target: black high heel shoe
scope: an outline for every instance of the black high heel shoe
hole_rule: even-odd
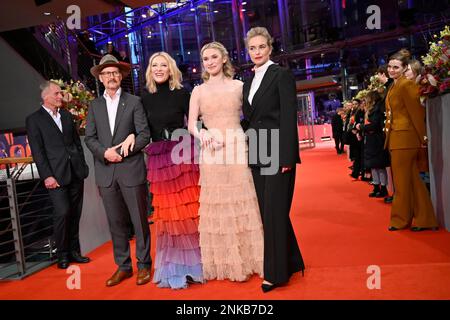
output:
[[[265,293],[266,293],[278,287],[280,285],[276,284],[264,284],[264,282],[261,286],[262,291]]]

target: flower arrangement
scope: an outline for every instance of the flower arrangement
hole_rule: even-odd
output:
[[[60,79],[56,80],[52,79],[51,81],[57,83],[61,88],[63,95],[63,108],[67,109],[74,117],[79,129],[84,130],[86,126],[86,119],[90,101],[95,98],[93,93],[86,88],[84,84],[79,81],[74,82],[72,79],[70,82],[65,82]]]
[[[366,89],[363,89],[359,91],[358,92],[355,96],[354,99],[362,100],[366,97],[368,93],[372,91],[376,91],[380,94],[381,94],[385,93],[386,89],[385,85],[378,76],[376,73],[375,75],[371,76],[369,82],[370,80],[370,82]]]
[[[440,32],[440,36],[434,35],[435,42],[430,42],[429,53],[421,58],[424,64],[424,69],[418,80],[420,87],[420,94],[422,103],[427,97],[432,97],[450,92],[450,26],[447,26]]]
[[[381,94],[386,90],[385,85],[379,78],[377,74],[376,74],[370,77],[370,83],[368,86],[368,90],[371,91],[376,91]]]
[[[353,103],[352,102],[351,100],[345,100],[342,102],[342,106],[344,106],[349,103]]]
[[[355,97],[355,99],[359,99],[360,100],[364,99],[364,98],[368,93],[371,90],[367,89],[362,89],[364,90],[360,90]]]

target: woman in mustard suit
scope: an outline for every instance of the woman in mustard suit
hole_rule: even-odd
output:
[[[385,131],[386,131],[386,140],[385,145],[390,151],[395,193],[392,205],[389,232],[410,227],[414,218],[414,224],[411,228],[412,231],[420,231],[429,229],[436,230],[438,226],[429,194],[423,182],[420,178],[417,161],[418,153],[422,145],[426,142],[425,113],[424,107],[420,104],[418,87],[414,82],[407,79],[404,75],[408,65],[408,57],[403,51],[393,55],[389,60],[388,69],[389,75],[394,81],[387,94],[386,100],[387,116]]]

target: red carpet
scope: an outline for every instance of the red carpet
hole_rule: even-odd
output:
[[[387,231],[390,207],[380,199],[371,199],[367,196],[371,189],[367,183],[353,180],[348,176],[348,162],[345,155],[337,156],[332,146],[328,143],[311,150],[302,151],[302,163],[298,168],[297,184],[291,216],[306,265],[305,277],[295,273],[288,286],[263,294],[260,288],[261,280],[255,276],[247,283],[235,283],[227,281],[210,281],[203,285],[193,285],[184,290],[159,289],[152,283],[142,286],[136,286],[134,277],[117,286],[110,288],[105,287],[105,281],[115,270],[110,242],[89,254],[93,261],[81,266],[81,289],[69,290],[66,285],[69,274],[52,266],[23,280],[0,283],[0,299],[213,299],[415,299],[450,299],[450,233],[444,230],[413,233],[408,230],[393,232]],[[367,286],[367,268],[371,265],[379,266],[381,271],[381,288],[369,290]]]

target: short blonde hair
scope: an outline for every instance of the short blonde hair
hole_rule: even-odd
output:
[[[167,61],[169,69],[169,86],[170,90],[179,89],[183,87],[181,83],[182,79],[182,75],[181,71],[177,68],[176,62],[168,53],[161,51],[162,52],[157,52],[152,55],[149,60],[148,66],[145,73],[146,81],[146,86],[150,93],[155,93],[157,90],[156,83],[153,78],[151,70],[153,61],[156,57],[160,56],[164,57]]]
[[[272,49],[273,48],[272,43],[273,45],[273,39],[266,28],[264,27],[255,27],[253,28],[252,28],[247,32],[245,40],[245,45],[247,49],[248,47],[248,41],[252,38],[257,36],[261,36],[265,38],[266,38],[268,46]]]
[[[219,51],[221,53],[222,57],[226,58],[226,61],[223,66],[223,72],[225,76],[229,78],[233,78],[234,74],[234,69],[231,63],[228,52],[224,46],[219,42],[210,42],[202,47],[201,52],[201,60],[203,61],[202,57],[205,50],[210,49],[215,49]],[[210,76],[208,72],[205,69],[202,73],[202,79],[205,81],[209,80]],[[203,63],[202,61],[202,65],[203,67]]]

